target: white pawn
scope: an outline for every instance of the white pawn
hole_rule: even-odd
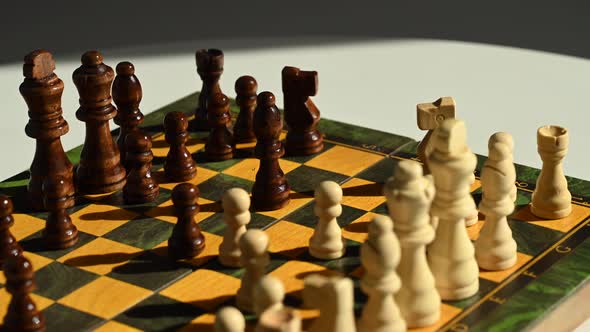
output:
[[[304,279],[303,301],[305,306],[311,308],[319,310],[320,316],[314,320],[308,332],[356,332],[354,312],[354,295],[353,282],[349,278],[337,277],[327,277],[317,274],[312,274]]]
[[[390,215],[394,223],[394,230],[401,244],[401,260],[397,270],[403,286],[396,295],[395,299],[405,320],[408,327],[413,328],[428,326],[437,322],[440,317],[441,300],[435,285],[435,281],[427,262],[425,246],[433,241],[435,233],[430,221],[429,210],[435,194],[433,179],[431,175],[423,176],[422,168],[417,162],[409,160],[400,161],[393,175],[386,183],[384,190]]]
[[[393,231],[393,224],[390,218],[385,216],[376,216],[369,225],[368,232],[368,240],[362,244],[360,251],[361,261],[366,272],[361,281],[361,288],[368,296],[368,300],[363,309],[358,325],[358,330],[365,332],[399,332],[406,331],[406,324],[394,299],[394,294],[401,288],[401,282],[396,272],[396,268],[400,260],[400,250],[399,243]]]
[[[256,327],[255,332],[301,332],[301,318],[295,310],[291,308],[284,307],[284,308],[273,310],[273,309],[265,311],[260,317]]]
[[[246,325],[244,317],[240,311],[233,307],[223,307],[217,312],[214,323],[215,332],[244,332]]]
[[[245,270],[241,280],[241,285],[237,293],[236,300],[236,304],[241,310],[249,312],[254,312],[254,287],[265,274],[265,269],[270,261],[270,257],[268,253],[269,240],[267,234],[263,231],[259,229],[252,229],[247,231],[240,239],[239,243],[242,254],[240,258],[241,265]]]
[[[429,166],[434,179],[436,193],[431,208],[431,213],[438,221],[435,238],[428,248],[428,260],[431,271],[435,278],[435,284],[440,296],[444,300],[460,300],[474,295],[479,290],[479,269],[475,257],[473,245],[470,240],[465,225],[465,219],[475,210],[475,203],[471,195],[470,190],[472,175],[476,165],[476,158],[469,148],[466,143],[466,128],[462,121],[454,119],[447,119],[435,131],[433,135],[433,151],[428,157]]]
[[[223,215],[223,219],[226,226],[223,237],[223,240],[219,247],[219,260],[222,265],[229,267],[240,267],[240,260],[241,252],[239,246],[239,239],[246,231],[246,225],[250,223],[251,216],[249,211],[250,203],[250,198],[247,192],[240,188],[231,188],[225,192],[222,198]]]
[[[513,238],[506,216],[514,211],[514,193],[516,174],[511,154],[511,145],[512,139],[508,133],[498,133],[491,136],[488,145],[489,149],[488,158],[484,164],[481,174],[482,188],[483,193],[481,202],[479,206],[481,211],[486,215],[485,223],[475,244],[475,255],[480,268],[488,270],[503,270],[512,267],[517,262],[517,245]]]
[[[345,250],[345,246],[342,237],[341,229],[337,222],[337,217],[341,215],[342,211],[341,203],[343,194],[341,187],[336,182],[330,181],[322,181],[315,190],[315,203],[314,211],[319,220],[309,241],[309,253],[315,258],[328,260],[342,257]]]
[[[465,222],[465,226],[469,227],[475,225],[479,220],[479,213],[476,207],[474,205],[474,207],[470,214],[466,217]],[[471,176],[471,182],[470,186],[474,184],[476,179],[474,173],[472,173]]]
[[[280,279],[270,275],[264,275],[258,282],[255,287],[254,294],[254,312],[259,318],[263,312],[270,310],[279,310],[283,308],[283,302],[285,295],[285,290],[283,284]]]
[[[557,126],[543,126],[537,130],[537,142],[538,152],[543,162],[542,169],[536,183],[536,187],[532,195],[531,212],[538,217],[548,219],[557,219],[564,218],[570,214],[572,210],[571,201],[572,196],[568,188],[567,180],[564,174],[562,162],[568,152],[569,136],[568,129]]]

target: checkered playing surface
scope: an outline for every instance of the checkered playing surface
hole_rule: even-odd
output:
[[[163,178],[162,167],[167,148],[162,135],[154,130],[154,174],[160,181],[160,196],[156,202],[143,205],[124,205],[120,193],[83,197],[71,212],[71,217],[80,232],[80,242],[72,249],[45,252],[39,239],[44,223],[45,213],[21,213],[27,210],[20,195],[24,194],[23,180],[18,178],[4,186],[2,190],[14,196],[17,213],[12,233],[20,241],[36,270],[37,289],[33,298],[46,317],[49,331],[76,331],[81,330],[116,331],[161,330],[212,331],[213,314],[220,306],[233,304],[242,270],[222,267],[216,259],[224,228],[219,200],[224,191],[232,187],[251,189],[258,165],[257,160],[250,157],[253,144],[239,145],[241,158],[215,163],[205,162],[202,154],[204,143],[202,134],[194,135],[188,145],[199,165],[197,177],[190,182],[199,185],[201,210],[196,218],[206,237],[206,250],[193,260],[173,262],[167,258],[166,242],[175,224],[170,196],[174,184]],[[386,135],[385,146],[369,146],[361,139],[355,144],[355,135],[337,135],[344,125],[323,120],[328,140],[324,151],[312,157],[286,157],[280,161],[292,189],[290,205],[278,211],[253,213],[249,228],[265,228],[270,238],[271,261],[267,272],[282,279],[288,294],[286,302],[300,308],[303,278],[311,273],[348,276],[355,280],[355,301],[358,314],[366,299],[357,286],[363,272],[359,260],[359,246],[367,237],[367,226],[374,214],[387,213],[385,201],[381,193],[382,185],[400,159],[412,157],[416,146],[412,140],[355,127],[357,132],[366,132],[368,137]],[[518,265],[505,272],[480,272],[480,292],[467,300],[442,303],[442,317],[438,324],[422,331],[473,326],[480,318],[473,318],[480,307],[503,304],[524,285],[520,278],[535,274],[534,266],[554,252],[567,251],[566,241],[579,231],[590,215],[590,208],[583,204],[575,204],[571,217],[556,221],[539,220],[530,213],[528,206],[534,182],[533,178],[523,180],[518,193],[518,206],[509,221],[518,245]],[[306,251],[316,220],[313,214],[313,187],[322,180],[331,180],[342,184],[344,195],[342,216],[338,219],[346,241],[346,255],[339,260],[321,261],[312,258]],[[2,274],[0,278],[0,313],[4,315],[10,298],[3,287],[5,280]],[[468,229],[471,239],[476,240],[483,222]],[[306,323],[319,314],[313,310],[301,310]],[[478,181],[472,189],[475,199],[479,200],[481,191]],[[585,195],[574,192],[575,197]]]

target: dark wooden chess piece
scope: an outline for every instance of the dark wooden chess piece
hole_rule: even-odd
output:
[[[30,261],[22,255],[12,256],[4,263],[4,272],[6,279],[6,289],[12,295],[3,324],[6,331],[23,332],[41,332],[45,331],[45,319],[43,314],[37,308],[30,295],[36,287],[33,267]]]
[[[153,156],[151,149],[152,145],[150,137],[139,131],[135,131],[127,135],[125,142],[127,153],[127,163],[131,169],[128,175],[126,184],[123,189],[124,201],[129,204],[137,204],[151,202],[157,198],[159,193],[159,186],[152,176],[151,171]]]
[[[235,146],[233,142],[233,138],[231,133],[228,128],[228,124],[231,120],[229,99],[224,95],[220,93],[213,95],[209,101],[208,123],[211,129],[205,146],[205,154],[208,160],[213,161],[221,161],[233,158]]]
[[[63,149],[60,138],[70,130],[68,124],[62,116],[61,98],[64,88],[64,83],[54,72],[55,62],[51,54],[44,50],[35,50],[24,57],[23,73],[25,78],[19,89],[27,104],[29,110],[28,114],[30,119],[25,128],[25,132],[28,136],[36,139],[36,151],[30,169],[30,180],[28,186],[29,201],[33,209],[39,210],[43,209],[43,201],[42,182],[49,177],[57,177],[72,178],[73,166]],[[74,197],[75,191],[72,182],[66,195]]]
[[[279,138],[283,125],[280,112],[275,103],[275,96],[270,92],[262,92],[257,99],[257,106],[254,115],[254,128],[257,139],[257,143],[255,149],[255,155],[260,161],[260,167],[256,175],[256,179],[252,191],[252,202],[256,210],[260,211],[277,210],[287,205],[290,201],[289,196],[290,187],[279,164],[279,158],[283,156],[285,152],[283,145]]]
[[[292,156],[303,155],[311,155],[320,152],[324,148],[323,140],[323,136],[317,129],[318,122],[320,121],[320,113],[317,107],[309,97],[317,95],[318,83],[317,71],[303,71],[297,68],[287,66],[282,69],[282,87],[284,95],[284,117],[288,126],[288,130],[285,149],[287,154]]]
[[[241,143],[256,142],[256,137],[253,127],[253,115],[256,107],[257,89],[257,81],[251,76],[241,76],[235,83],[236,101],[237,105],[241,108],[233,128],[234,140],[235,143]]]
[[[181,182],[191,180],[197,173],[197,169],[196,164],[185,145],[189,137],[188,129],[189,123],[185,114],[181,112],[174,111],[166,114],[164,121],[165,139],[170,146],[164,166],[165,175],[169,180],[176,182]]]
[[[62,249],[74,246],[78,240],[78,231],[76,227],[73,223],[65,207],[73,205],[69,200],[74,201],[74,197],[67,196],[68,184],[72,182],[72,179],[58,178],[47,178],[43,184],[43,189],[45,194],[44,201],[45,208],[49,213],[43,233],[43,239],[48,249]]]
[[[176,259],[192,258],[202,252],[205,246],[205,239],[201,231],[199,226],[195,223],[194,218],[195,214],[199,212],[199,207],[198,203],[199,191],[197,187],[189,183],[181,183],[174,187],[172,194],[172,199],[174,206],[176,215],[178,219],[171,236],[168,241],[168,249],[170,256]]]
[[[202,81],[202,86],[198,100],[198,106],[195,112],[195,117],[193,123],[193,129],[199,131],[206,131],[210,129],[207,119],[208,113],[208,103],[210,98],[217,93],[222,93],[219,83],[219,79],[223,72],[224,59],[224,55],[222,51],[217,49],[201,49],[196,51],[195,57],[196,59],[197,71]]]
[[[116,67],[116,71],[117,75],[114,80],[112,90],[113,100],[117,108],[117,114],[114,119],[115,123],[121,127],[117,139],[117,143],[120,153],[120,160],[129,173],[130,167],[127,163],[126,157],[125,138],[130,133],[139,130],[139,126],[144,120],[144,116],[139,108],[142,97],[142,88],[140,82],[134,73],[134,67],[132,63],[124,61],[119,63]]]
[[[12,215],[13,211],[13,204],[10,198],[0,194],[0,268],[8,257],[21,255],[23,250],[13,235],[11,234],[10,229],[14,223],[14,219]]]
[[[81,56],[82,65],[73,72],[73,79],[79,93],[80,107],[76,113],[78,119],[86,123],[86,133],[84,145],[80,157],[80,163],[76,171],[76,181],[79,192],[90,194],[107,193],[121,189],[125,183],[126,173],[125,169],[121,164],[119,150],[112,137],[109,128],[109,120],[116,116],[117,110],[111,102],[111,84],[114,78],[114,73],[111,67],[104,64],[102,55],[97,51],[88,51]]]

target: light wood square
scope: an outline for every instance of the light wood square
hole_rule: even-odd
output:
[[[120,332],[141,332],[141,330],[137,329],[121,323],[114,321],[108,321],[108,322],[93,331],[96,332],[111,332],[115,331]]]
[[[166,157],[168,153],[169,149],[169,144],[165,140],[165,136],[163,133],[162,135],[152,138],[152,152],[155,157]],[[205,144],[204,142],[198,139],[190,137],[186,144],[187,150],[192,154],[198,151],[203,148],[204,148]]]
[[[5,317],[8,309],[9,304],[13,296],[7,292],[6,288],[0,288],[0,313],[1,317]],[[38,310],[40,311],[50,306],[55,301],[36,294],[32,292],[30,295]]]
[[[98,236],[101,236],[139,216],[137,213],[117,207],[109,205],[95,204],[91,204],[86,207],[72,214],[71,218],[76,227],[81,231]]]
[[[189,303],[198,307],[211,311],[230,298],[235,296],[241,284],[240,280],[229,275],[211,270],[203,269],[199,269],[178,281],[160,292],[160,294],[184,303]]]
[[[31,263],[34,271],[36,272],[52,262],[54,261],[50,259],[43,256],[38,255],[31,252],[26,252],[25,250],[24,255]],[[5,276],[3,272],[0,272],[0,283],[5,285],[6,281],[6,280]]]
[[[378,215],[378,214],[372,212],[368,212],[348,225],[342,229],[342,236],[345,238],[356,241],[361,243],[366,241],[368,237],[368,226],[374,217]]]
[[[174,224],[176,224],[177,220],[172,200],[170,199],[144,213],[148,216]],[[214,214],[221,211],[221,207],[218,203],[199,197],[197,201],[200,207],[200,211],[196,214],[194,219],[196,223],[198,223],[206,219]]]
[[[304,278],[312,274],[320,274],[326,276],[343,276],[340,272],[318,265],[303,261],[292,260],[280,266],[269,274],[280,279],[284,283],[286,293],[301,298],[301,292],[304,287]]]
[[[202,168],[197,166],[197,175],[187,182],[197,186],[220,173],[206,168]],[[181,182],[169,182],[165,177],[163,168],[157,171],[157,175],[159,180],[159,186],[166,189],[173,190],[173,188]]]
[[[414,328],[406,330],[409,332],[429,332],[436,331],[460,313],[461,309],[441,302],[441,312],[440,319],[434,324],[430,326],[419,328]]]
[[[288,205],[278,210],[272,211],[262,211],[257,213],[277,219],[280,219],[301,207],[311,201],[313,198],[302,194],[297,192],[291,191],[290,194],[290,201]]]
[[[142,252],[140,249],[107,239],[103,238],[98,238],[58,259],[59,262],[102,275],[105,275],[111,272],[113,268],[124,264],[134,257]]]
[[[477,179],[476,178],[473,184],[472,184],[470,188],[470,192],[472,192],[476,190],[481,187],[481,181]]]
[[[181,332],[216,332],[214,326],[215,318],[215,314],[211,313],[206,313],[194,319],[188,324],[178,331]]]
[[[499,283],[501,282],[529,261],[533,257],[531,256],[517,251],[517,260],[516,264],[512,267],[508,269],[499,271],[492,271],[480,270],[479,276],[482,278],[493,281]]]
[[[283,255],[294,258],[305,252],[308,248],[309,240],[314,231],[312,228],[300,225],[287,221],[280,221],[265,231],[269,237],[270,240],[269,245],[269,251],[273,253],[280,253]]]
[[[260,160],[253,158],[248,158],[243,160],[223,171],[223,173],[248,180],[254,182],[260,165]],[[286,174],[300,166],[302,164],[283,159],[279,159],[279,164],[283,172]]]
[[[205,247],[201,253],[195,257],[189,259],[181,260],[182,262],[186,262],[197,267],[202,265],[211,259],[219,257],[219,246],[223,239],[223,237],[207,232],[201,232],[205,238]],[[168,240],[166,240],[154,247],[152,251],[161,256],[168,257]]]
[[[305,163],[305,165],[310,166],[337,173],[352,176],[376,163],[384,158],[385,156],[342,146],[334,146],[334,147]]]
[[[38,218],[25,214],[13,213],[14,222],[13,226],[9,229],[12,235],[19,241],[45,228],[45,220]]]
[[[570,230],[590,215],[590,208],[582,206],[576,204],[572,204],[572,211],[570,215],[564,218],[552,220],[548,220],[540,218],[531,213],[530,204],[522,208],[514,214],[513,213],[512,218],[524,221],[529,223],[548,228],[563,232],[567,232]]]
[[[109,319],[122,312],[149,296],[153,293],[146,289],[114,279],[108,277],[102,276],[86,285],[58,300],[59,303],[94,315],[105,319]]]
[[[353,178],[341,186],[343,191],[343,197],[342,204],[363,210],[368,211],[372,210],[386,201],[382,191],[384,185],[358,178]]]

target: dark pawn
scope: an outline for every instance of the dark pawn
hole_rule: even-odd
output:
[[[222,93],[219,83],[219,79],[223,72],[224,60],[224,55],[222,51],[217,49],[199,49],[195,55],[197,68],[197,72],[202,80],[202,86],[198,100],[198,106],[195,112],[195,118],[193,124],[193,130],[206,131],[210,129],[207,119],[208,115],[208,104],[211,97],[218,93]]]
[[[32,265],[30,261],[22,255],[10,257],[4,265],[4,272],[6,279],[6,289],[12,296],[3,324],[6,331],[17,332],[41,332],[45,331],[45,319],[42,313],[37,308],[30,295],[36,287],[34,280],[34,273]]]
[[[297,68],[287,66],[282,69],[282,87],[284,95],[284,117],[288,127],[285,150],[287,154],[292,156],[305,155],[311,155],[322,151],[324,146],[323,141],[323,136],[317,129],[318,122],[320,121],[320,113],[316,106],[309,97],[317,95],[318,83],[317,71],[303,71]]]
[[[159,191],[159,186],[152,176],[151,171],[153,156],[151,149],[152,145],[150,137],[138,130],[127,135],[125,142],[127,153],[127,163],[131,169],[124,187],[123,192],[125,202],[129,204],[136,204],[152,202],[158,197]]]
[[[270,92],[262,92],[257,99],[257,106],[254,115],[254,128],[257,139],[257,143],[255,149],[255,155],[260,161],[260,167],[256,175],[256,179],[252,191],[252,202],[256,210],[260,211],[277,210],[287,205],[290,201],[289,196],[290,187],[279,164],[279,158],[283,156],[285,151],[279,138],[283,125],[280,112],[275,104],[275,96]]]
[[[10,198],[0,194],[0,269],[3,263],[10,257],[22,254],[22,249],[17,241],[11,233],[10,228],[15,223],[12,215],[13,211],[13,204]]]
[[[174,187],[172,194],[172,198],[177,218],[177,222],[174,227],[172,234],[168,242],[168,248],[170,256],[176,259],[192,258],[202,252],[205,246],[205,239],[201,231],[199,226],[195,223],[194,218],[195,214],[199,212],[199,206],[197,202],[199,195],[199,191],[197,187],[189,183],[181,183]]]
[[[43,239],[48,249],[52,250],[68,248],[74,246],[78,240],[78,231],[76,227],[73,223],[65,207],[71,206],[70,200],[74,201],[74,197],[67,197],[67,184],[71,183],[71,179],[58,178],[56,179],[47,179],[43,184],[43,189],[45,194],[44,201],[45,209],[50,212],[46,221],[46,225],[43,234]]]
[[[40,211],[43,207],[43,200],[42,183],[46,178],[57,177],[73,178],[73,166],[63,149],[60,137],[69,132],[69,125],[62,116],[61,98],[64,88],[64,82],[54,74],[55,62],[51,54],[44,50],[37,50],[25,55],[23,69],[24,81],[20,86],[19,90],[26,102],[29,110],[28,114],[30,119],[25,128],[26,135],[36,139],[36,151],[30,169],[30,180],[28,186],[29,201],[33,209]],[[73,184],[69,187],[68,196],[75,196]]]
[[[76,182],[80,193],[89,194],[107,193],[121,189],[125,185],[126,172],[120,161],[119,150],[112,137],[109,128],[109,120],[116,116],[118,110],[111,104],[111,84],[114,78],[114,73],[111,67],[104,64],[102,55],[96,51],[88,51],[82,55],[82,65],[73,72],[73,79],[80,96],[80,107],[76,113],[78,119],[86,123],[86,133],[84,145],[81,153],[79,166],[76,171]]]
[[[257,81],[251,76],[242,76],[235,82],[236,101],[237,105],[241,108],[233,128],[234,140],[235,143],[241,143],[256,142],[256,137],[253,127],[253,115],[256,107],[257,89]]]
[[[116,71],[117,75],[114,80],[112,90],[113,100],[118,109],[114,122],[121,127],[119,133],[117,140],[117,144],[120,152],[120,158],[127,171],[130,171],[130,167],[127,163],[126,156],[125,138],[129,133],[137,131],[139,126],[144,120],[144,116],[139,108],[142,97],[142,88],[140,82],[134,73],[134,67],[132,63],[128,62],[120,62],[116,67]]]
[[[164,119],[165,139],[170,146],[164,166],[165,173],[166,177],[172,181],[177,182],[190,181],[197,173],[197,169],[196,164],[185,145],[189,137],[188,128],[189,124],[185,113],[175,111],[167,114]]]
[[[233,158],[234,152],[234,146],[232,134],[227,127],[231,120],[229,99],[224,94],[215,94],[209,102],[208,122],[211,129],[205,146],[205,154],[208,160],[213,161],[221,161]]]

